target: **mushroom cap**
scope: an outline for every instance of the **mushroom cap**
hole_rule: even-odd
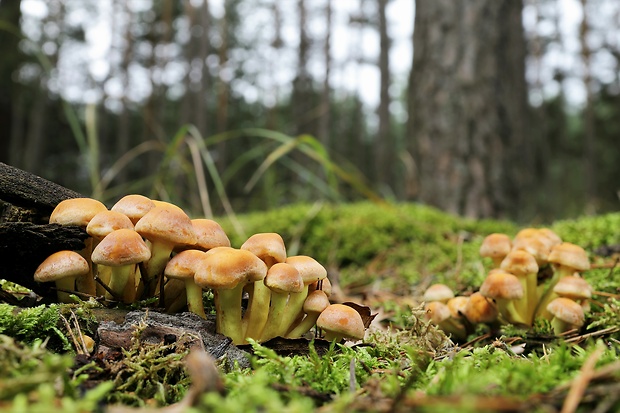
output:
[[[284,262],[287,257],[285,244],[280,234],[274,233],[257,233],[249,237],[242,245],[240,249],[249,251],[256,255],[270,267],[274,264]]]
[[[48,257],[39,265],[34,274],[34,280],[38,282],[51,282],[66,277],[76,277],[88,274],[90,270],[88,262],[79,253],[72,251],[64,250],[52,254]]]
[[[103,211],[107,211],[107,207],[99,201],[91,198],[73,198],[61,201],[54,209],[50,216],[49,223],[57,223],[63,225],[76,225],[85,228],[93,217],[98,213]]]
[[[285,263],[276,263],[268,269],[267,273],[264,279],[264,283],[269,289],[278,293],[302,293],[304,285],[303,280],[296,268],[289,264]]]
[[[551,301],[547,306],[547,310],[556,318],[575,327],[581,327],[585,321],[585,316],[582,307],[574,301],[568,298],[560,297]]]
[[[205,252],[198,250],[184,250],[173,256],[168,262],[164,270],[164,275],[169,278],[174,279],[179,279],[184,280],[193,279],[197,268],[206,257]]]
[[[447,302],[449,299],[454,298],[454,294],[450,287],[444,284],[438,284],[434,284],[428,287],[425,291],[422,298],[426,302],[431,302],[436,301]]]
[[[479,252],[480,256],[485,257],[493,258],[500,257],[505,257],[510,251],[512,247],[512,244],[509,236],[505,234],[501,233],[493,233],[486,236],[483,241],[480,247]]]
[[[547,263],[549,255],[554,244],[551,239],[550,239],[538,230],[530,236],[520,238],[515,240],[513,244],[513,250],[522,250],[531,254],[537,261],[538,265],[542,265]]]
[[[161,205],[150,210],[135,224],[135,230],[142,236],[152,242],[158,242],[175,245],[192,244],[196,243],[196,235],[191,220],[180,208],[171,206]]]
[[[447,302],[447,305],[453,318],[460,318],[463,316],[465,308],[470,297],[462,296],[456,296]]]
[[[488,274],[480,288],[480,293],[484,296],[489,298],[513,300],[522,298],[524,293],[523,288],[519,280],[515,275],[505,272],[494,272],[489,274]]]
[[[562,240],[560,236],[555,233],[555,232],[548,228],[539,228],[539,233],[550,241],[551,245],[554,246],[562,243]]]
[[[134,225],[149,211],[155,207],[155,204],[152,200],[145,196],[137,194],[131,194],[123,197],[114,204],[110,210],[122,213],[128,217]]]
[[[320,313],[326,309],[330,304],[328,297],[324,291],[320,290],[316,290],[310,293],[309,293],[304,302],[303,307],[303,311],[307,314],[316,313]]]
[[[425,306],[426,313],[425,318],[430,321],[434,324],[437,325],[446,320],[450,318],[452,314],[448,306],[442,302],[436,301],[431,301],[433,302],[426,303]]]
[[[568,267],[573,268],[577,271],[585,271],[590,269],[590,263],[587,254],[583,248],[575,244],[564,242],[554,246],[551,251],[548,258],[549,262]]]
[[[327,296],[328,297],[330,297],[332,293],[332,285],[328,277],[324,278],[324,279],[316,281],[309,285],[309,291],[311,292],[316,290],[320,290],[324,292]],[[321,283],[320,288],[319,287],[319,283]]]
[[[105,211],[99,212],[99,213],[92,217],[86,228],[87,233],[94,238],[101,239],[108,235],[111,232],[120,229],[134,229],[134,226],[130,219],[124,214],[116,211]]]
[[[200,218],[191,220],[197,240],[193,245],[193,248],[200,249],[205,251],[213,248],[222,246],[227,247],[231,246],[230,240],[220,224],[213,220],[204,218]]]
[[[140,235],[135,231],[131,229],[120,229],[112,232],[102,239],[93,251],[91,258],[94,263],[111,267],[129,265],[147,261],[151,256],[150,250]]]
[[[359,313],[351,307],[341,304],[331,304],[322,311],[317,320],[316,325],[323,330],[334,334],[340,336],[357,340],[363,339],[365,333],[365,329],[363,321]]]
[[[553,290],[558,296],[569,298],[576,300],[583,299],[587,299],[591,298],[592,292],[592,288],[586,280],[580,277],[574,276],[566,276],[559,279]]]
[[[263,280],[267,272],[267,265],[255,255],[248,251],[244,250],[227,247],[217,247],[206,252],[204,260],[197,270],[194,276],[194,280],[198,285],[215,289],[233,289],[240,283],[244,284],[253,280]]]
[[[327,276],[327,271],[320,263],[310,256],[302,255],[293,256],[287,257],[285,262],[290,265],[296,268],[301,276],[305,285],[309,285],[317,281],[325,279]]]
[[[488,299],[479,292],[475,292],[470,297],[464,309],[464,314],[469,321],[473,323],[487,323],[495,321],[497,319],[498,313],[497,307]]]
[[[539,269],[538,264],[534,256],[526,251],[522,250],[512,250],[503,260],[500,266],[501,269],[517,276],[523,276],[528,274],[537,273]]]

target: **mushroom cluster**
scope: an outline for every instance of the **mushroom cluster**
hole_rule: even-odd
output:
[[[248,338],[263,342],[278,336],[294,338],[302,336],[317,323],[328,339],[363,339],[364,327],[361,315],[350,307],[331,304],[329,300],[331,288],[326,269],[311,256],[287,256],[283,238],[278,233],[261,233],[252,235],[238,248],[233,248],[227,235],[217,222],[209,219],[191,219],[179,206],[138,195],[127,195],[109,209],[101,202],[88,198],[70,199],[60,202],[50,217],[50,223],[81,226],[90,236],[82,251],[62,251],[54,254],[40,264],[34,275],[36,282],[55,282],[59,302],[71,302],[71,293],[103,298],[109,302],[131,303],[140,300],[157,297],[160,307],[173,314],[185,308],[201,317],[206,318],[203,302],[203,289],[209,289],[213,292],[216,311],[216,330],[231,338],[235,344],[244,344]],[[242,304],[245,293],[249,298],[245,312]]]
[[[493,264],[478,292],[468,297],[459,297],[439,299],[431,292],[440,287],[434,286],[428,289],[424,297],[428,311],[428,318],[456,338],[463,338],[466,329],[459,317],[464,317],[469,323],[507,323],[530,328],[538,318],[550,320],[556,334],[561,334],[571,329],[578,328],[584,324],[592,292],[592,288],[581,275],[590,268],[588,256],[584,249],[577,245],[567,242],[563,242],[559,236],[547,228],[524,228],[512,239],[505,234],[494,233],[487,236],[481,245],[480,252],[481,257],[490,259]],[[450,300],[461,299],[460,310],[452,313],[440,312],[434,302],[442,302],[450,309]],[[472,310],[476,306],[486,306],[490,308],[489,317],[482,321],[476,318]],[[472,305],[472,299],[476,300],[476,304]],[[444,292],[444,298],[449,293]]]

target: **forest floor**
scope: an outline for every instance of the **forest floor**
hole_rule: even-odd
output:
[[[38,304],[8,283],[0,283],[5,291],[24,299],[18,307],[0,299],[0,412],[48,412],[52,407],[67,412],[97,411],[116,412],[254,411],[269,412],[403,412],[407,411],[502,412],[620,412],[620,213],[555,222],[547,225],[564,240],[582,246],[588,253],[592,269],[581,273],[594,290],[584,325],[557,336],[550,320],[538,319],[532,327],[525,328],[505,323],[467,323],[465,336],[448,335],[427,320],[422,294],[432,284],[445,283],[458,295],[471,296],[478,289],[493,265],[477,253],[485,236],[496,231],[514,237],[522,227],[506,221],[466,220],[417,205],[407,204],[390,206],[363,203],[346,205],[296,206],[238,217],[246,233],[277,232],[287,241],[288,255],[307,254],[324,264],[334,287],[332,302],[353,302],[369,324],[363,341],[332,343],[312,336],[299,339],[279,340],[236,346],[214,332],[212,295],[206,292],[203,297],[209,318],[205,321],[189,313],[162,315],[148,301],[110,310],[93,300],[76,304]],[[239,246],[247,235],[233,231],[231,222],[221,219],[234,247]],[[93,347],[83,339],[87,335],[95,340]]]

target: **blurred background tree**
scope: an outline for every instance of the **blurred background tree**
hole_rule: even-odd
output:
[[[109,203],[126,193],[137,192],[163,199],[172,199],[196,214],[263,209],[294,202],[354,200],[375,195],[391,200],[424,202],[452,212],[473,217],[506,217],[526,223],[618,209],[620,165],[620,3],[614,0],[473,0],[464,2],[412,0],[289,1],[209,0],[0,0],[0,125],[0,160]]]

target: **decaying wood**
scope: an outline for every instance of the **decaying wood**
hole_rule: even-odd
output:
[[[0,162],[0,222],[31,222],[39,224],[47,224],[51,212],[59,202],[65,199],[82,197],[83,195],[25,171],[10,166]]]
[[[64,199],[82,197],[79,193],[19,169],[0,162],[0,278],[22,285],[45,297],[52,295],[49,285],[40,285],[34,282],[33,275],[38,265],[49,255],[60,250],[79,250],[84,248],[84,240],[88,237],[84,230],[78,227],[48,224],[49,216],[57,204]]]
[[[88,236],[83,229],[73,226],[63,226],[55,224],[40,225],[26,222],[0,223],[0,264],[0,279],[4,279],[21,285],[32,290],[43,297],[49,295],[49,286],[34,282],[33,275],[38,265],[46,258],[53,253],[62,250],[79,250],[84,248],[84,241]]]
[[[119,324],[113,321],[101,322],[98,330],[99,344],[100,351],[106,348],[117,349],[123,348],[127,349],[131,347],[137,330],[140,329],[138,337],[141,343],[149,344],[168,343],[177,343],[185,345],[189,348],[198,347],[217,359],[226,356],[227,367],[234,367],[237,363],[241,368],[249,367],[248,355],[232,344],[231,339],[215,332],[215,321],[213,317],[205,320],[191,313],[186,313],[170,315],[153,311],[132,311],[127,314],[123,323]]]

